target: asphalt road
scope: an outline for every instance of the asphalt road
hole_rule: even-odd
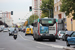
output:
[[[9,32],[0,32],[0,50],[64,50],[68,49],[75,50],[75,48],[73,48],[74,46],[69,47],[69,49],[66,45],[66,42],[61,40],[56,40],[56,42],[48,41],[49,40],[38,41],[34,41],[33,37],[29,35],[27,36],[25,36],[25,33],[20,32],[19,31],[18,36],[16,40],[14,40],[13,36],[9,36]]]

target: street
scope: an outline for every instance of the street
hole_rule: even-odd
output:
[[[0,32],[0,50],[66,50],[67,46],[66,47],[66,42],[61,40],[56,40],[56,42],[48,41],[49,40],[38,41],[34,41],[33,36],[27,35],[29,36],[25,36],[25,33],[21,32],[18,32],[18,36],[16,40],[14,40],[13,36],[9,36],[9,32]],[[67,49],[71,49],[75,50],[75,48],[72,48],[75,46],[72,46]]]

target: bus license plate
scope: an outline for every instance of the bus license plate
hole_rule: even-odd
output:
[[[49,36],[49,34],[46,34],[46,36]]]
[[[16,35],[18,34],[13,34]]]

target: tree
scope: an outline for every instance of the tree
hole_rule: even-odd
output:
[[[40,6],[41,9],[51,9],[52,10],[54,9],[54,0],[42,0],[42,5]],[[49,17],[49,10],[42,10],[42,15],[41,18],[43,18],[43,17]],[[50,11],[50,17],[53,17],[54,15],[53,15],[53,10],[51,15],[51,11]],[[52,15],[52,16],[51,16]]]
[[[61,10],[59,11],[64,12],[65,12],[68,17],[72,17],[70,15],[70,13],[73,15],[73,19],[75,19],[75,6],[74,8],[75,4],[75,0],[62,0],[61,3],[62,1]],[[73,12],[74,10],[74,14]]]
[[[38,19],[38,16],[34,14],[30,16],[29,19],[29,24],[33,23],[34,21],[35,20]],[[34,18],[35,18],[36,19],[34,19]]]
[[[24,25],[25,27],[28,23],[28,21],[25,21]]]

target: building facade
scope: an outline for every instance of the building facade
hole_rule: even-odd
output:
[[[58,30],[63,30],[67,29],[66,26],[66,17],[65,12],[60,12],[60,8],[62,4],[61,1],[62,0],[54,0],[54,18],[58,19]]]
[[[0,14],[1,18],[0,21],[2,21],[2,22],[7,24],[8,26],[12,26],[13,20],[11,17],[11,13],[6,11],[7,12],[1,12],[1,16]]]
[[[75,26],[74,28],[75,24],[75,20],[74,20],[71,18],[73,17],[71,13],[70,16],[72,17],[67,18],[69,17],[65,15],[65,12],[60,12],[60,8],[62,4],[61,1],[62,0],[54,0],[54,18],[57,18],[58,20],[58,29],[61,30],[63,28],[65,28],[70,31],[75,31]]]
[[[42,0],[32,0],[32,10],[33,8],[32,13],[38,15],[40,19],[40,17],[42,12],[41,10],[37,10],[35,9],[40,9],[40,5],[42,4]]]

